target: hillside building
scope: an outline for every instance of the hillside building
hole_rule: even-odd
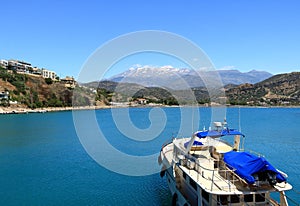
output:
[[[31,71],[32,74],[37,75],[42,75],[42,70],[36,67],[33,67]]]
[[[3,91],[1,92],[0,93],[0,100],[8,100],[9,98],[9,92],[7,91]]]
[[[15,60],[11,59],[13,60],[8,60],[8,64],[7,68],[11,70],[16,70],[14,71],[25,73],[29,73],[29,70],[33,68],[32,67],[31,63],[26,62],[18,60]]]
[[[136,103],[142,105],[146,105],[148,102],[148,100],[143,98],[138,98],[136,101]]]
[[[42,69],[41,72],[41,74],[43,78],[52,78],[50,79],[55,80],[57,76],[55,72],[54,71],[50,71],[45,69]]]
[[[56,81],[56,80],[58,76],[54,71],[51,71],[44,68],[33,67],[31,64],[31,63],[23,61],[12,59],[8,60],[0,60],[0,65],[2,68],[10,70],[10,72],[15,71],[19,73],[24,73],[29,75],[40,76],[44,78],[51,78],[51,79]],[[60,80],[65,84],[65,87],[70,88],[75,88],[76,82],[74,78],[72,77],[66,76],[66,78]]]
[[[5,69],[9,68],[8,67],[8,61],[6,60],[0,60],[0,66]]]
[[[66,88],[75,88],[76,82],[74,78],[72,77],[66,76],[65,78],[61,79],[60,78],[61,83],[63,83]]]

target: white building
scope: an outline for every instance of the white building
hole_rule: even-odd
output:
[[[42,77],[45,78],[50,78],[54,80],[54,78],[55,80],[57,76],[55,72],[54,71],[50,71],[45,69],[42,69]]]
[[[0,60],[0,66],[6,69],[7,69],[8,65],[8,61],[6,60]]]
[[[7,100],[9,99],[9,92],[7,91],[4,91],[0,92],[0,100],[4,100],[2,99]]]

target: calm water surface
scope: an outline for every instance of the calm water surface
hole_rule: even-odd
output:
[[[58,112],[54,113],[17,115],[0,115],[0,186],[0,205],[168,205],[172,201],[165,180],[160,178],[159,174],[139,177],[132,177],[118,174],[110,171],[99,165],[90,157],[82,147],[75,131],[71,112]],[[290,181],[296,189],[300,190],[299,176],[300,172],[300,159],[298,155],[300,151],[300,109],[293,108],[237,108],[228,108],[227,113],[227,120],[231,128],[241,128],[246,135],[245,148],[262,153],[276,167],[287,173]],[[176,134],[181,124],[180,108],[163,108],[167,118],[166,126],[159,136],[151,141],[143,142],[133,141],[122,134],[115,125],[109,109],[95,111],[99,126],[107,139],[114,147],[123,152],[133,155],[147,155],[157,153],[163,143],[173,135],[190,135],[193,127],[189,125],[185,125],[187,129],[182,130],[180,134]],[[131,120],[135,126],[141,129],[147,129],[151,123],[148,117],[151,108],[131,108],[129,112]],[[207,108],[200,108],[200,127],[195,130],[209,127],[211,110]],[[298,194],[289,194],[300,203],[300,198]],[[185,108],[186,112],[191,113],[192,109]]]

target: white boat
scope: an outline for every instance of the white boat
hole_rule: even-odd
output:
[[[257,205],[279,205],[284,206],[288,205],[287,197],[284,192],[293,188],[287,181],[287,175],[273,167],[263,156],[249,152],[245,152],[243,147],[244,135],[237,130],[229,129],[225,120],[223,123],[219,122],[214,122],[216,129],[195,132],[192,137],[184,138],[174,138],[168,143],[163,145],[159,158],[159,162],[162,166],[161,177],[166,176],[167,182],[172,195],[172,205],[181,205],[185,206],[192,205],[204,206],[225,205],[244,205],[248,206]],[[225,140],[226,138],[231,136],[232,144]]]

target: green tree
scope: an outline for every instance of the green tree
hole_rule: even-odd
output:
[[[50,78],[45,78],[45,82],[49,85],[53,83],[53,80]]]

